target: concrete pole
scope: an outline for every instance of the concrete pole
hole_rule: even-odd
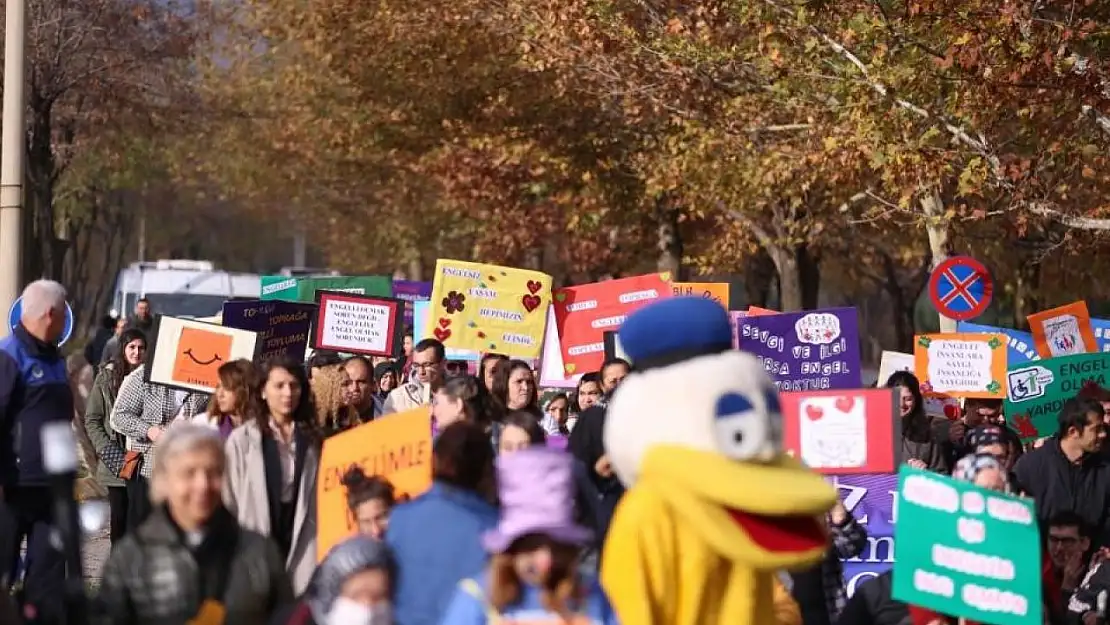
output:
[[[0,314],[4,315],[4,322],[0,324],[0,337],[8,335],[10,331],[5,315],[22,291],[22,230],[21,223],[23,204],[25,133],[24,119],[25,111],[24,87],[25,81],[25,0],[7,0],[5,24],[5,53],[3,85],[2,131],[0,138]]]

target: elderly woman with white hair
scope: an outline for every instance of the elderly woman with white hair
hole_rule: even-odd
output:
[[[389,549],[381,542],[365,536],[356,536],[340,543],[331,549],[316,571],[302,599],[272,620],[270,625],[389,625],[393,623],[390,597],[394,563]]]
[[[153,470],[152,497],[157,503],[149,518],[115,545],[106,565],[92,622],[107,625],[152,625],[196,623],[225,623],[237,625],[264,625],[277,609],[294,599],[282,558],[272,540],[242,528],[222,504],[221,491],[225,466],[223,441],[215,430],[199,425],[184,423],[169,427],[158,443]]]

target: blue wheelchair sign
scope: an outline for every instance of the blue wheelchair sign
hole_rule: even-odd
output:
[[[66,306],[65,324],[58,345],[62,345],[70,339],[74,330],[74,315],[71,307],[67,301]],[[21,316],[22,306],[22,295],[13,304],[9,312],[9,327],[13,330],[19,325]]]

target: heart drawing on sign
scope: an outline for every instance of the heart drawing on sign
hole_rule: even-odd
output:
[[[806,416],[812,421],[816,421],[820,420],[823,416],[823,410],[821,407],[813,405],[807,405],[806,410]]]
[[[525,284],[530,293],[534,295],[539,292],[543,285],[538,281],[530,280]]]
[[[451,335],[451,329],[441,329],[443,328],[435,328],[433,333],[436,339],[441,342],[445,342]]]
[[[835,403],[836,408],[841,412],[846,413],[850,413],[855,403],[855,399],[851,397],[845,396],[837,399]]]
[[[560,303],[564,302],[567,296],[566,292],[558,292],[554,294],[554,299],[560,302]]]
[[[526,311],[531,312],[538,308],[542,300],[539,296],[533,295],[524,295],[521,300]]]
[[[573,374],[574,373],[576,369],[576,365],[572,363],[570,364],[565,364],[564,366],[565,372],[569,374]]]
[[[438,323],[440,328],[446,329],[450,326],[451,322],[451,318],[439,318]]]

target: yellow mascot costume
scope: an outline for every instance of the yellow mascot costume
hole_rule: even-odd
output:
[[[608,407],[604,432],[605,447],[615,472],[628,489],[615,512],[604,547],[601,581],[621,622],[630,625],[773,625],[776,621],[773,597],[777,571],[808,566],[821,560],[829,547],[824,516],[835,502],[835,490],[820,476],[809,471],[784,453],[778,392],[756,357],[732,349],[732,332],[726,311],[712,300],[684,296],[653,303],[630,315],[617,335],[635,370],[621,385]]]

